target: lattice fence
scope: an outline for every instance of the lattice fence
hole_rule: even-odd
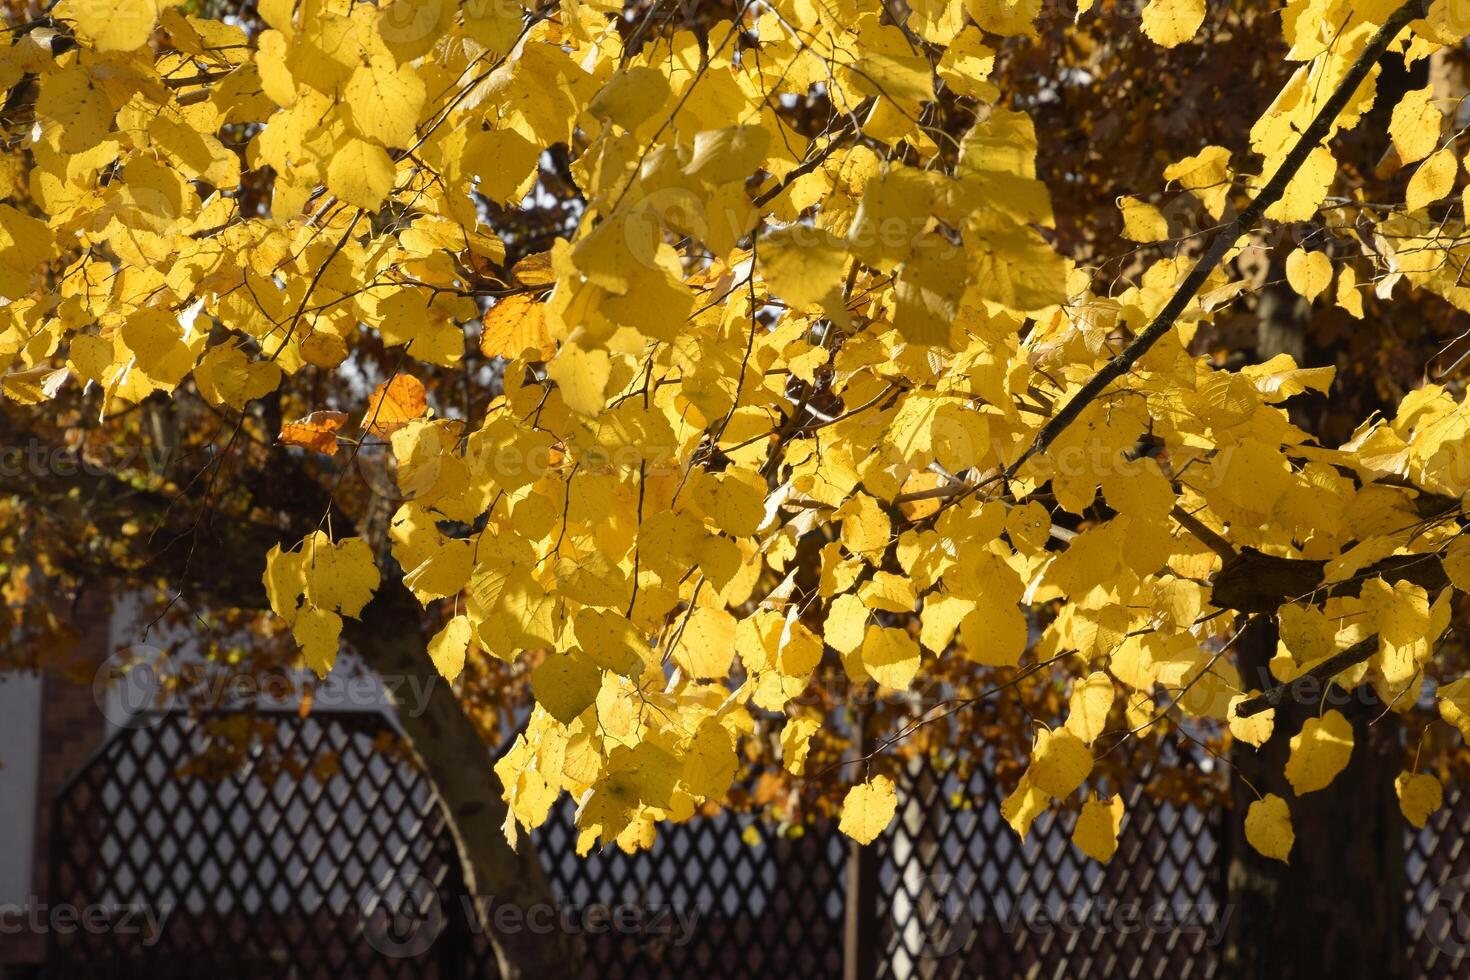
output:
[[[1140,772],[1126,800],[1128,814],[1114,859],[1104,867],[1084,857],[1070,843],[1071,819],[1041,817],[1025,842],[1019,840],[1000,814],[1004,791],[981,769],[962,777],[923,766],[909,772],[903,805],[876,851],[879,867],[875,904],[882,940],[873,970],[883,980],[918,978],[1116,976],[1188,978],[1214,976],[1225,917],[1221,814],[1159,802],[1144,792],[1150,773]]]
[[[631,857],[616,851],[576,857],[571,803],[565,800],[535,839],[559,903],[538,917],[518,909],[517,928],[566,930],[582,950],[587,978],[682,977],[872,977],[887,980],[1027,976],[1211,977],[1218,972],[1224,898],[1220,813],[1172,806],[1134,790],[1118,856],[1105,868],[1087,862],[1070,846],[1070,820],[1043,817],[1022,844],[999,816],[1002,792],[983,770],[960,774],[925,766],[908,773],[899,820],[858,858],[830,827],[787,837],[750,818],[730,813],[661,829],[653,850]],[[48,976],[374,978],[496,976],[488,945],[467,913],[450,842],[424,779],[400,750],[381,714],[320,712],[305,719],[282,713],[252,723],[263,738],[244,756],[210,735],[231,720],[162,715],[149,726],[120,732],[73,778],[55,802],[50,902],[122,910],[139,929],[80,929],[49,934]],[[1470,801],[1452,793],[1427,830],[1410,836],[1412,962],[1421,976],[1463,976],[1470,936],[1456,934],[1460,875],[1470,894]],[[862,925],[843,942],[849,915]]]
[[[383,750],[384,720],[376,714],[275,715],[267,724],[269,741],[246,760],[219,759],[227,773],[210,773],[210,723],[176,713],[157,716],[155,725],[118,732],[58,795],[53,812],[50,902],[130,911],[138,930],[52,931],[48,966],[63,976],[93,975],[101,964],[109,976],[190,977],[410,977],[451,975],[430,951],[390,948],[410,955],[385,955],[363,938],[369,928],[392,940],[392,928],[375,921],[398,875],[424,879],[440,889],[452,889],[455,863],[442,819],[418,770]],[[148,935],[147,916],[166,917],[160,933]],[[267,763],[279,758],[295,764],[290,770]]]
[[[1462,788],[1463,784],[1452,781],[1446,784],[1443,807],[1429,819],[1423,831],[1406,834],[1406,872],[1409,885],[1408,912],[1410,935],[1415,939],[1408,954],[1412,974],[1427,977],[1463,977],[1470,973],[1470,846],[1470,797]]]

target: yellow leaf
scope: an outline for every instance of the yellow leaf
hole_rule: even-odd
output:
[[[841,308],[842,277],[848,261],[848,251],[844,242],[825,230],[809,226],[796,225],[761,237],[757,250],[760,270],[774,293],[796,311],[803,311],[814,306],[821,306],[830,311]]]
[[[946,46],[936,72],[947,86],[962,95],[989,101],[996,101],[991,94],[997,92],[994,86],[985,81],[994,67],[995,51],[984,44],[979,30],[972,26],[966,28],[951,42]]]
[[[576,612],[573,619],[576,640],[583,652],[602,668],[627,676],[632,676],[642,666],[648,645],[637,632],[631,623],[618,611],[584,607]]]
[[[93,83],[90,73],[78,64],[43,78],[35,106],[37,118],[56,122],[61,128],[59,147],[63,153],[80,153],[97,145],[107,136],[112,124],[114,112],[103,91]]]
[[[844,654],[849,654],[858,650],[864,642],[869,611],[856,594],[846,593],[836,597],[830,605],[823,629],[825,643]]]
[[[1176,497],[1170,482],[1153,459],[1143,458],[1138,460],[1122,461],[1109,469],[1102,479],[1102,489],[1108,504],[1121,513],[1142,522],[1161,522],[1174,506]]]
[[[1462,592],[1470,592],[1470,535],[1457,535],[1450,543],[1442,559],[1442,564],[1445,572],[1453,585]]]
[[[1294,835],[1289,808],[1284,800],[1275,794],[1268,794],[1262,799],[1253,801],[1248,808],[1244,821],[1244,829],[1247,840],[1261,855],[1288,863],[1288,857],[1294,843]]]
[[[441,0],[390,0],[379,5],[378,34],[400,63],[405,63],[428,53],[442,34],[451,29],[460,4]],[[284,15],[289,21],[291,0],[284,0],[288,11]]]
[[[55,368],[43,366],[24,371],[6,373],[0,381],[0,385],[6,398],[19,404],[33,405],[53,398],[71,372],[67,367]]]
[[[440,631],[429,641],[428,650],[431,659],[439,673],[446,681],[453,682],[463,670],[469,641],[472,635],[473,628],[468,616],[459,615],[450,619]]]
[[[1005,526],[1006,533],[1017,550],[1027,554],[1033,554],[1041,550],[1049,539],[1052,525],[1050,514],[1044,506],[1034,501],[1030,501],[1023,505],[1013,507],[1008,511]]]
[[[632,130],[662,107],[671,93],[669,81],[661,71],[645,66],[634,66],[617,71],[588,104],[588,112],[599,118],[610,119],[626,130]]]
[[[421,602],[426,604],[432,599],[449,597],[458,594],[470,580],[473,570],[473,542],[466,540],[446,540],[417,565],[405,571],[403,582]]]
[[[1118,202],[1123,218],[1123,237],[1135,242],[1148,243],[1162,241],[1169,238],[1168,221],[1159,209],[1153,205],[1134,197],[1124,197]]]
[[[913,580],[905,576],[880,570],[874,574],[873,578],[860,586],[859,595],[869,609],[898,613],[913,612],[918,601]]]
[[[1332,275],[1332,266],[1329,257],[1323,251],[1309,251],[1303,248],[1298,248],[1291,253],[1286,262],[1286,274],[1288,282],[1292,289],[1309,301],[1313,300],[1330,286]]]
[[[674,661],[688,676],[698,679],[719,679],[728,676],[735,652],[736,619],[723,609],[702,606],[694,609],[686,622],[672,653]]]
[[[413,143],[417,124],[426,98],[425,86],[416,69],[407,65],[399,66],[390,58],[378,57],[354,70],[343,92],[353,126],[359,134],[383,146],[408,148]]]
[[[483,317],[480,351],[488,357],[517,358],[530,349],[536,352],[535,359],[543,359],[550,342],[545,317],[545,306],[541,301],[527,294],[517,294],[500,299]]]
[[[975,605],[972,601],[955,596],[935,593],[925,596],[921,617],[921,628],[920,641],[923,646],[936,654],[943,654],[950,644],[956,631],[966,615],[973,610]]]
[[[213,405],[225,404],[242,411],[248,403],[264,396],[279,386],[282,374],[279,364],[270,360],[251,360],[244,350],[231,342],[210,347],[194,369],[194,380],[202,396]]]
[[[969,280],[969,258],[965,250],[953,244],[936,232],[929,232],[916,242],[898,272],[895,293],[894,325],[907,341],[924,346],[949,346],[951,326],[957,314]]]
[[[896,790],[892,779],[886,776],[877,776],[865,783],[852,787],[844,798],[839,826],[839,830],[861,844],[867,844],[875,840],[893,818],[897,804]]]
[[[1438,779],[1428,774],[1416,774],[1406,771],[1396,777],[1395,786],[1401,811],[1407,820],[1414,826],[1422,829],[1431,815],[1440,809],[1443,803],[1443,789]]]
[[[995,601],[980,604],[961,621],[960,630],[967,658],[981,664],[991,666],[1017,666],[1028,642],[1028,629],[1025,614],[1013,603]]]
[[[520,5],[514,3],[508,4],[501,0],[461,0],[466,33],[475,40],[489,49],[489,53],[502,54],[508,51],[521,32]],[[428,0],[433,7],[450,7],[442,0]]]
[[[695,796],[716,799],[723,798],[736,776],[739,760],[736,754],[735,736],[717,720],[710,718],[701,723],[692,740],[684,760],[682,778],[689,792]]]
[[[1274,727],[1275,709],[1269,709],[1247,718],[1241,718],[1235,713],[1239,704],[1259,693],[1257,690],[1232,697],[1229,703],[1227,717],[1230,731],[1234,739],[1259,747],[1268,740]]]
[[[1268,208],[1265,215],[1268,219],[1281,222],[1306,221],[1313,218],[1335,179],[1337,164],[1330,151],[1319,145],[1311,151],[1301,167],[1287,185],[1281,199]]]
[[[1017,834],[1024,839],[1035,819],[1045,810],[1049,800],[1048,794],[1035,784],[1028,770],[1012,793],[1001,804],[1001,815]]]
[[[267,554],[266,565],[263,581],[272,610],[289,624],[295,621],[299,600],[306,587],[302,554],[294,551],[284,551],[276,544]]]
[[[783,766],[794,775],[802,775],[810,748],[810,738],[821,726],[821,719],[807,715],[802,715],[789,719],[781,731],[781,742]]]
[[[1028,774],[1036,786],[1054,798],[1063,799],[1077,789],[1092,771],[1094,760],[1091,752],[1081,739],[1065,728],[1051,730],[1043,729],[1039,730]]]
[[[1212,217],[1220,219],[1230,190],[1229,149],[1212,145],[1193,156],[1182,159],[1163,170],[1164,179],[1177,181],[1200,200]]]
[[[349,138],[332,153],[327,170],[327,188],[343,201],[370,212],[376,212],[395,185],[395,167],[392,159],[383,147],[357,138]]]
[[[748,125],[699,132],[695,135],[691,160],[683,170],[686,176],[710,185],[718,185],[747,178],[763,164],[770,141],[771,133],[762,126]]]
[[[1010,226],[1003,229],[992,228],[977,232],[970,253],[971,265],[969,281],[982,297],[1019,313],[1031,313],[1066,301],[1066,279],[1069,268],[1067,261],[1052,248],[1035,228],[1021,226]]]
[[[1034,22],[1040,12],[1041,0],[966,0],[965,6],[977,24],[985,31],[1004,37],[1035,34]]]
[[[1100,863],[1107,863],[1116,851],[1119,833],[1124,812],[1124,804],[1120,796],[1100,800],[1094,795],[1083,806],[1073,831],[1072,841],[1081,851]]]
[[[1331,655],[1336,649],[1335,639],[1336,628],[1316,606],[1288,604],[1280,607],[1277,613],[1278,618],[1280,643],[1286,647],[1298,664],[1306,665]]]
[[[1145,34],[1156,43],[1167,48],[1172,48],[1192,38],[1202,24],[1206,11],[1204,0],[1149,0],[1142,13],[1142,28]]]
[[[500,204],[512,203],[518,192],[523,193],[532,176],[541,152],[537,146],[515,130],[501,128],[474,133],[465,145],[462,158],[464,171],[478,179],[479,190],[491,200]]]
[[[1355,271],[1351,265],[1344,265],[1339,275],[1336,293],[1336,304],[1357,319],[1362,319],[1364,315],[1363,299],[1358,287],[1357,276]]]
[[[892,535],[892,524],[887,514],[873,497],[859,493],[846,503],[838,510],[837,515],[841,520],[841,542],[848,551],[875,564],[880,562]]]
[[[1411,178],[1405,194],[1405,208],[1410,212],[1416,211],[1450,194],[1459,165],[1453,151],[1447,147],[1435,152],[1421,163]]]
[[[573,410],[587,416],[594,416],[600,413],[606,404],[606,388],[611,375],[611,363],[607,351],[599,349],[585,349],[573,342],[562,347],[547,366],[547,374],[557,385],[567,406]]]
[[[869,626],[866,630],[860,656],[864,666],[872,678],[885,687],[900,691],[908,688],[919,667],[921,656],[918,644],[902,629]]]
[[[916,168],[895,166],[868,178],[848,235],[848,244],[853,254],[869,265],[885,269],[905,259],[928,223],[931,204],[936,190],[932,175]]]
[[[921,102],[934,100],[933,82],[929,63],[923,55],[906,52],[886,51],[869,48],[852,62],[844,74],[853,88],[865,95],[886,97],[894,100],[911,111]]]
[[[11,206],[0,204],[0,297],[15,300],[29,289],[32,274],[50,258],[54,250],[53,235],[45,222],[32,217]]]
[[[129,316],[122,328],[122,339],[136,359],[138,367],[154,381],[168,389],[180,383],[195,364],[194,352],[183,342],[183,329],[176,317],[167,310],[156,308],[145,308]]]
[[[1326,788],[1347,765],[1352,752],[1354,741],[1352,726],[1340,712],[1334,709],[1317,718],[1308,718],[1299,733],[1290,740],[1290,756],[1286,765],[1286,776],[1297,796]]]
[[[302,552],[306,596],[311,605],[327,610],[333,610],[354,618],[358,617],[379,585],[380,575],[370,546],[364,538],[344,538],[334,544],[325,533],[318,530],[305,540]]]
[[[131,51],[147,43],[157,26],[159,10],[157,0],[66,0],[56,8],[57,16],[74,23],[83,35],[91,40],[93,49],[100,51]]]
[[[1470,677],[1465,677],[1439,687],[1436,693],[1438,708],[1441,718],[1458,729],[1466,741],[1470,743]]]
[[[764,520],[764,502],[766,487],[764,480],[747,470],[732,468],[719,475],[706,475],[698,482],[693,496],[699,507],[718,529],[736,537],[747,537],[755,534]]]
[[[552,652],[531,672],[531,685],[537,704],[563,725],[569,725],[596,701],[601,685],[601,671],[577,650],[568,653]]]
[[[1327,394],[1336,373],[1336,367],[1299,368],[1290,354],[1280,354],[1261,364],[1247,365],[1239,374],[1251,380],[1265,401],[1274,404],[1308,390],[1314,390]]]
[[[1065,727],[1090,746],[1104,729],[1114,698],[1113,683],[1106,673],[1097,670],[1084,678],[1078,678],[1074,683]]]
[[[1402,581],[1391,585],[1380,577],[1365,581],[1361,594],[1366,612],[1371,616],[1374,627],[1387,645],[1407,646],[1428,636],[1430,620],[1428,594],[1422,587]]]
[[[1432,85],[1409,92],[1394,106],[1389,127],[1389,133],[1402,164],[1408,165],[1423,159],[1436,149],[1439,143],[1443,114],[1432,102],[1433,90]]]
[[[320,677],[324,677],[332,668],[338,650],[342,621],[336,613],[313,607],[307,607],[300,612],[293,625],[293,637],[301,648],[307,666]]]

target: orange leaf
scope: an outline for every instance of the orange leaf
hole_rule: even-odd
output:
[[[376,388],[364,420],[363,427],[373,434],[386,438],[407,423],[424,415],[427,405],[424,385],[412,376],[399,374]]]
[[[481,352],[490,357],[500,356],[511,358],[519,357],[527,348],[545,349],[551,344],[545,322],[544,305],[528,295],[518,294],[506,297],[498,302],[484,317],[480,346]]]
[[[556,277],[551,265],[549,252],[542,252],[529,255],[517,262],[511,270],[512,275],[517,282],[528,285],[534,285],[554,282]]]
[[[281,444],[299,446],[333,456],[337,450],[336,434],[347,420],[347,413],[333,411],[316,411],[297,421],[283,424],[279,436]]]

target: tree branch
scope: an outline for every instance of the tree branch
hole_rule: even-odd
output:
[[[1108,385],[1126,373],[1161,337],[1168,333],[1210,275],[1242,235],[1252,229],[1270,207],[1278,201],[1308,156],[1324,139],[1357,88],[1402,29],[1413,20],[1426,15],[1430,0],[1409,0],[1385,21],[1367,44],[1325,104],[1255,199],[1213,238],[1207,250],[1151,324],[1082,386],[1037,434],[1031,446],[1005,471],[1010,480],[1031,457],[1044,453],[1052,443]]]
[[[1277,686],[1242,702],[1237,707],[1235,713],[1239,718],[1247,718],[1279,706],[1287,700],[1297,701],[1310,697],[1314,699],[1319,695],[1323,685],[1332,677],[1341,672],[1367,660],[1377,652],[1380,638],[1375,634],[1328,658],[1291,681]]]
[[[1238,558],[1238,554],[1228,541],[1181,506],[1177,505],[1171,509],[1170,515],[1174,520],[1228,563]]]
[[[1318,599],[1336,595],[1355,595],[1366,580],[1379,576],[1389,583],[1407,581],[1432,593],[1450,584],[1441,557],[1436,553],[1393,555],[1372,564],[1341,581],[1327,582],[1325,576],[1327,563],[1323,560],[1294,558],[1271,555],[1246,547],[1233,559],[1226,562],[1213,579],[1210,604],[1219,608],[1251,613],[1273,613],[1283,604],[1318,594]]]

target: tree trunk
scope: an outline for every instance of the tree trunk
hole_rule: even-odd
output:
[[[556,980],[576,974],[576,961],[569,937],[562,930],[531,927],[560,921],[554,910],[555,898],[531,840],[524,836],[518,849],[510,847],[502,829],[508,812],[485,745],[448,683],[439,675],[427,655],[417,604],[397,580],[386,581],[366,610],[361,629],[354,631],[355,648],[389,687],[413,693],[423,704],[400,704],[398,715],[405,736],[432,784],[457,849],[466,889],[473,902],[476,921],[494,950],[502,979]],[[494,910],[509,906],[517,909],[516,915],[496,915]]]
[[[1238,741],[1231,751],[1233,809],[1227,846],[1230,917],[1224,963],[1227,977],[1317,978],[1330,975],[1336,980],[1391,980],[1405,975],[1407,939],[1404,828],[1392,782],[1401,769],[1401,729],[1397,715],[1386,711],[1369,686],[1350,693],[1331,687],[1325,703],[1286,703],[1276,710],[1272,737],[1258,749]],[[1283,250],[1277,251],[1258,305],[1257,360],[1289,352],[1303,367],[1333,364],[1335,357],[1312,342],[1309,305],[1284,284]],[[1330,707],[1339,710],[1353,726],[1354,747],[1349,764],[1327,788],[1296,798],[1284,775],[1292,738],[1306,720]],[[1258,793],[1279,795],[1290,806],[1295,838],[1288,865],[1261,855],[1244,839],[1243,817]],[[1275,685],[1267,666],[1278,645],[1275,617],[1260,616],[1239,639],[1236,648],[1244,688],[1262,690]],[[1291,413],[1293,422],[1310,432],[1323,427],[1322,406],[1298,399]],[[1395,76],[1398,87],[1408,82]]]
[[[1354,725],[1354,749],[1348,766],[1327,788],[1295,798],[1284,775],[1290,739],[1321,705],[1288,703],[1277,709],[1272,737],[1258,750],[1240,742],[1232,749],[1234,817],[1230,822],[1228,890],[1232,911],[1225,954],[1226,977],[1307,980],[1329,976],[1337,980],[1389,980],[1406,975],[1404,826],[1392,784],[1401,767],[1398,718],[1385,710],[1370,688],[1362,687],[1350,695],[1333,688],[1328,701]],[[1296,836],[1288,865],[1260,855],[1244,839],[1243,816],[1256,794],[1275,793],[1288,801]],[[1245,684],[1259,688],[1270,684],[1265,667],[1277,644],[1276,624],[1261,616],[1237,642]]]
[[[555,980],[576,974],[578,965],[568,935],[545,926],[561,920],[554,912],[555,899],[531,841],[525,840],[519,850],[510,847],[502,833],[507,807],[485,746],[448,683],[444,682],[428,657],[420,607],[398,577],[387,575],[361,621],[346,619],[347,639],[388,687],[428,698],[424,703],[399,704],[398,718],[409,744],[431,782],[453,838],[478,924],[493,947],[503,979]],[[286,458],[263,475],[279,482],[264,499],[296,506],[297,525],[288,528],[241,519],[207,521],[209,503],[138,488],[112,474],[83,467],[11,474],[0,486],[36,506],[81,499],[89,502],[100,540],[138,542],[135,564],[113,563],[114,554],[92,550],[78,555],[67,571],[79,579],[151,584],[161,577],[192,599],[228,608],[269,609],[258,562],[272,545],[299,540],[328,505],[329,495]],[[15,415],[0,412],[0,439],[13,446],[39,446],[54,454],[61,451],[17,422]],[[134,521],[153,530],[150,535],[134,535],[123,529]],[[519,915],[492,916],[492,907],[515,906]],[[209,481],[183,481],[197,490],[209,486]],[[497,920],[515,928],[495,929]]]

